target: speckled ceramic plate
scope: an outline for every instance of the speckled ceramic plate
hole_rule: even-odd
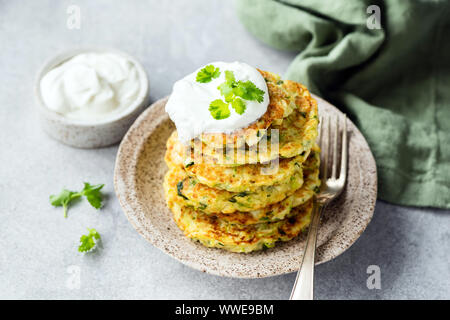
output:
[[[299,270],[306,238],[305,234],[289,242],[279,244],[274,248],[259,252],[248,254],[231,253],[220,249],[207,248],[186,238],[173,221],[171,214],[165,203],[162,185],[164,175],[167,170],[164,158],[166,140],[174,129],[174,125],[168,117],[164,110],[167,98],[156,102],[137,119],[122,141],[117,155],[114,180],[116,193],[127,217],[131,223],[142,236],[155,246],[190,267],[216,275],[245,278],[256,278],[279,275]],[[348,183],[344,192],[328,207],[322,220],[319,232],[316,258],[317,264],[331,260],[349,248],[360,236],[372,218],[377,192],[377,179],[375,162],[366,141],[354,124],[348,121],[349,143]],[[341,112],[322,99],[315,97],[318,101],[320,114],[333,116]]]

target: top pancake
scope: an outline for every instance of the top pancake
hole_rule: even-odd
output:
[[[213,148],[199,141],[195,141],[191,156],[197,159],[204,159],[209,162],[219,165],[231,166],[252,163],[264,163],[269,162],[277,158],[288,158],[307,153],[313,146],[317,136],[317,130],[319,122],[317,112],[317,104],[314,99],[312,105],[307,111],[295,110],[291,115],[284,119],[280,125],[273,125],[267,130],[267,134],[263,137],[260,142],[253,146],[245,146],[241,148]]]
[[[251,146],[255,144],[266,134],[266,130],[272,125],[280,125],[284,118],[288,117],[295,110],[299,110],[306,113],[311,107],[313,99],[306,87],[296,82],[288,80],[281,80],[279,75],[266,71],[258,70],[264,78],[266,82],[270,101],[267,110],[264,115],[256,121],[245,128],[241,129],[229,134],[219,133],[202,133],[196,140],[211,148],[222,148],[227,145],[237,148],[243,147],[245,145]]]

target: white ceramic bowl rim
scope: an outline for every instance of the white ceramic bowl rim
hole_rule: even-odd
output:
[[[116,49],[107,47],[91,47],[87,47],[75,48],[63,51],[46,61],[39,71],[36,78],[34,91],[39,107],[49,118],[68,125],[85,126],[99,126],[115,122],[127,116],[147,102],[147,98],[149,90],[149,84],[147,75],[141,63],[132,56],[126,53]],[[40,84],[42,77],[52,69],[73,57],[76,55],[88,52],[107,52],[117,54],[129,60],[135,65],[138,72],[141,85],[140,91],[136,99],[133,103],[116,114],[109,115],[103,120],[81,120],[68,118],[48,108],[41,97]]]

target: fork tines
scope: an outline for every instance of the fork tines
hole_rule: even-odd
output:
[[[347,136],[347,116],[336,116],[333,125],[331,122],[331,116],[320,117],[319,144],[321,150],[321,165],[320,169],[321,175],[321,179],[324,181],[328,179],[335,180],[341,180],[345,183],[347,167],[347,147],[348,143]],[[339,122],[343,122],[343,126],[342,133],[340,134]],[[340,164],[340,168],[338,173],[338,161]],[[340,152],[340,156],[338,160],[339,150]],[[331,166],[331,176],[330,173],[330,164]],[[343,121],[339,119],[343,117]],[[331,134],[333,130],[335,134]]]

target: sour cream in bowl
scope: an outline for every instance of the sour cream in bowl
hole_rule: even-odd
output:
[[[35,91],[39,107],[41,122],[45,131],[51,136],[64,143],[75,147],[90,148],[106,146],[118,142],[135,119],[147,105],[148,93],[148,80],[145,72],[140,63],[127,54],[111,49],[88,49],[73,51],[59,55],[48,62],[39,73]]]

